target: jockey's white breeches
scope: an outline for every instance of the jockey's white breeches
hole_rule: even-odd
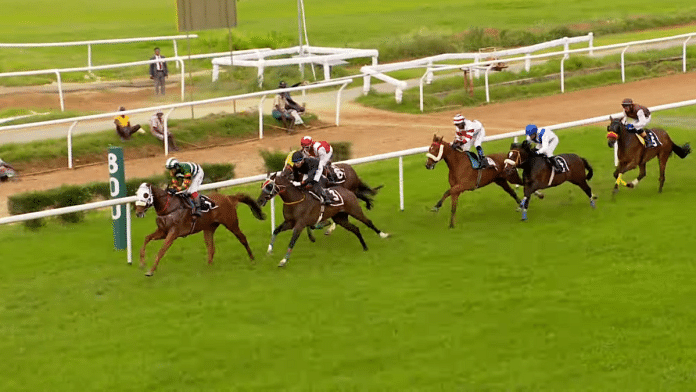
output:
[[[191,184],[185,191],[186,194],[190,195],[197,192],[202,183],[204,177],[204,173],[202,168],[199,167],[198,174],[194,175],[192,179]]]
[[[313,180],[318,182],[320,180],[322,173],[323,175],[324,168],[330,161],[332,157],[333,153],[333,148],[331,148],[329,152],[325,154],[319,154],[318,158],[319,160],[319,165],[317,171]]]

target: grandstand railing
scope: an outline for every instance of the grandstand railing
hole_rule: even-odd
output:
[[[126,205],[127,233],[127,263],[132,263],[131,212],[131,204],[136,201],[135,195],[107,201],[95,202],[77,206],[73,206],[0,218],[0,225],[66,214],[75,212],[92,210],[122,205]],[[363,163],[380,161],[395,158],[399,158],[399,189],[400,199],[399,208],[402,212],[405,208],[403,187],[404,189],[403,157],[427,152],[429,147],[428,146],[347,160],[342,162],[354,165]],[[564,129],[609,121],[610,117],[619,118],[624,116],[623,112],[609,114],[580,120],[551,125],[546,125],[542,127],[554,130]],[[262,174],[254,176],[201,185],[200,190],[206,190],[217,189],[258,182],[264,180],[267,176]],[[650,112],[654,112],[688,106],[696,105],[696,99],[685,101],[651,107]],[[524,135],[524,130],[486,137],[485,141],[499,140],[518,137]],[[275,197],[271,202],[271,232],[275,226]]]

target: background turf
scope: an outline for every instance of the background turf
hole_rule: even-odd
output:
[[[428,211],[446,188],[446,166],[427,172],[422,155],[405,158],[405,212],[398,211],[397,160],[358,166],[358,173],[372,185],[385,184],[369,216],[378,227],[394,235],[384,241],[360,225],[370,249],[363,253],[357,240],[342,228],[312,245],[303,234],[286,269],[276,268],[291,235],[281,233],[273,256],[264,255],[270,232],[269,221],[256,221],[244,204],[240,208],[241,225],[258,259],[249,263],[241,245],[225,229],[218,230],[216,262],[208,267],[202,235],[177,240],[151,279],[135,266],[126,266],[124,253],[113,251],[108,211],[91,214],[85,224],[64,227],[54,223],[34,234],[17,225],[0,227],[0,241],[5,244],[0,272],[0,390],[149,390],[322,390],[688,390],[694,388],[694,307],[696,268],[693,257],[694,225],[692,155],[683,161],[673,156],[669,163],[664,194],[657,194],[657,164],[651,161],[647,178],[634,190],[625,189],[611,198],[613,158],[601,126],[562,131],[558,152],[575,152],[587,158],[594,167],[593,191],[600,196],[594,211],[580,189],[570,184],[547,190],[546,200],[532,199],[528,222],[520,222],[513,200],[494,185],[461,196],[456,229],[447,229],[449,201],[437,215]],[[693,109],[659,113],[673,138],[681,144],[693,136]],[[153,211],[133,223],[135,253],[144,236],[155,229]],[[486,144],[487,151],[505,151],[509,142]],[[151,263],[160,242],[149,246],[146,260]],[[259,189],[255,186],[240,189],[257,197]]]

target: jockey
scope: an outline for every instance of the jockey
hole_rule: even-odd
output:
[[[550,159],[554,156],[554,151],[558,144],[559,140],[556,134],[550,130],[547,130],[543,128],[539,131],[536,125],[530,124],[525,127],[526,140],[533,142],[537,144],[541,144],[541,146],[537,151],[538,154],[543,155],[550,160],[553,166],[559,173],[562,169],[554,159]]]
[[[198,190],[204,178],[204,172],[201,166],[192,162],[180,162],[175,158],[169,158],[165,164],[165,168],[169,170],[172,178],[172,188],[189,196],[188,200],[194,210],[192,214],[196,217],[201,216],[201,202]]]
[[[320,169],[320,160],[314,157],[307,156],[301,151],[297,151],[292,154],[293,171],[302,175],[307,174],[307,179],[301,184],[308,189],[313,189],[316,194],[322,198],[322,203],[327,204],[331,203],[325,192],[325,187],[327,180],[325,176],[322,176],[322,172]]]
[[[333,149],[327,141],[315,141],[309,136],[304,136],[301,140],[302,153],[306,156],[318,158],[320,165],[318,171],[323,174],[326,169],[329,176],[333,177],[333,169],[331,166],[331,161],[333,154]]]
[[[627,131],[635,134],[639,134],[646,142],[646,148],[655,147],[654,145],[650,144],[644,129],[651,120],[651,113],[647,107],[634,103],[631,98],[626,98],[621,103],[625,115],[622,121],[626,126]],[[628,122],[629,118],[637,121],[634,122]]]
[[[467,120],[460,114],[455,115],[453,120],[455,127],[455,138],[452,144],[452,148],[461,151],[468,151],[474,145],[478,154],[480,166],[481,169],[488,167],[488,164],[481,145],[485,136],[485,130],[482,124],[477,120]]]

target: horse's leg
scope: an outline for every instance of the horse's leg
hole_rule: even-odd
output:
[[[313,243],[317,241],[316,240],[314,236],[313,237],[312,228],[308,226],[307,226],[306,230],[308,235],[309,240]]]
[[[493,181],[502,188],[512,197],[513,197],[517,204],[519,204],[521,200],[519,198],[516,193],[505,179],[500,178]]]
[[[285,221],[275,228],[272,234],[270,242],[268,248],[267,252],[268,254],[272,254],[274,243],[278,234],[283,231],[288,230],[293,227],[292,226],[288,221]]]
[[[369,250],[362,236],[358,227],[349,222],[348,215],[344,213],[341,213],[334,216],[333,218],[336,223],[343,227],[357,236],[362,246],[364,251]]]
[[[463,187],[459,186],[451,188],[454,190],[451,193],[451,214],[449,228],[454,228],[455,218],[459,195],[464,191]]]
[[[144,243],[140,251],[140,268],[145,268],[145,257],[146,247],[149,242],[153,240],[158,240],[162,239],[166,237],[166,232],[158,228],[155,232],[145,237]]]
[[[208,254],[208,265],[212,264],[213,258],[215,253],[214,236],[214,231],[216,230],[212,229],[214,230],[204,230],[204,240],[207,248]]]
[[[326,235],[331,235],[334,230],[337,228],[335,220],[334,222],[333,220],[331,224],[324,233]]]
[[[240,229],[238,224],[238,220],[235,219],[233,223],[227,224],[228,223],[223,223],[227,229],[235,235],[238,240],[245,248],[249,256],[250,260],[255,260],[251,249],[249,245],[246,237]]]
[[[286,265],[289,259],[295,244],[304,227],[304,225],[298,222],[293,229],[293,233],[286,253],[285,257],[279,262],[278,267],[282,267]]]
[[[659,164],[660,175],[659,180],[659,193],[662,193],[663,187],[665,180],[665,171],[667,162],[669,158],[669,152],[665,153],[662,153],[662,154],[658,156]],[[668,150],[666,151],[672,151],[670,150],[672,149]]]
[[[531,195],[535,193],[538,190],[535,188],[533,188],[533,184],[529,185],[525,185],[524,193],[524,197],[521,202],[520,204],[520,208],[522,213],[522,217],[521,220],[526,221],[527,219],[527,211],[529,207],[530,199]]]
[[[641,180],[646,176],[646,162],[643,162],[639,164],[639,173],[638,177],[631,182],[626,184],[627,187],[632,188],[636,187]]]
[[[444,193],[442,197],[431,210],[431,211],[436,212],[441,208],[445,199],[451,194],[452,190],[452,187],[445,192]]]
[[[161,259],[177,237],[176,229],[172,228],[167,234],[162,247],[158,252],[154,263],[152,267],[145,275],[148,276],[152,276],[158,265]]]

